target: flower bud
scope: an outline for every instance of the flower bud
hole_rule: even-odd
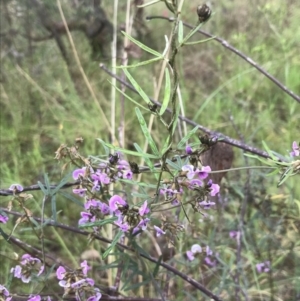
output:
[[[200,4],[197,8],[197,12],[199,19],[200,23],[206,22],[210,17],[211,15],[211,9],[205,4],[201,5]]]

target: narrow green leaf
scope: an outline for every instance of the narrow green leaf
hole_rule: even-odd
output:
[[[78,200],[75,196],[67,192],[61,190],[57,193],[59,194],[70,200],[81,207],[84,207],[82,202]]]
[[[154,188],[154,190],[157,186],[156,185],[147,183],[134,181],[125,179],[119,179],[119,181],[125,183],[136,186],[144,187],[149,188]]]
[[[275,156],[274,155],[268,146],[265,142],[266,141],[262,141],[263,146],[269,155],[273,160],[277,160],[279,159]]]
[[[53,194],[51,198],[51,205],[52,213],[52,217],[55,222],[57,222],[57,216],[56,201],[56,194]]]
[[[44,176],[44,180],[47,191],[47,194],[50,194],[50,183],[49,178],[47,173],[45,173]]]
[[[152,151],[155,155],[159,156],[159,152],[155,143],[148,129],[147,125],[143,116],[140,110],[136,107],[135,109],[137,117],[144,135],[147,140]]]
[[[127,32],[122,31],[123,34],[130,40],[135,44],[145,51],[150,53],[158,57],[162,55],[158,52],[150,48],[139,41],[135,39],[126,33]]]
[[[123,232],[121,231],[119,231],[114,238],[111,244],[105,252],[103,253],[102,258],[103,259],[104,259],[108,256],[111,251],[115,246],[116,245],[123,234]]]
[[[168,160],[167,158],[166,163],[174,169],[176,170],[180,170],[181,168],[178,164],[174,162],[169,159]]]
[[[50,191],[51,195],[55,195],[53,194],[57,193],[58,190],[67,183],[68,183],[69,180],[71,176],[72,172],[71,172],[66,175],[65,176],[56,187],[52,190],[51,189],[51,193]]]
[[[115,89],[123,95],[129,100],[136,105],[146,110],[150,110],[146,107],[145,107],[139,103],[135,101],[135,100],[130,97],[116,86],[112,85]],[[110,81],[109,82],[112,84]]]
[[[144,4],[136,6],[139,8],[142,8],[155,4],[159,2],[161,2],[161,0],[154,0],[149,2],[148,2]]]
[[[280,178],[279,183],[278,181],[277,187],[278,187],[284,183],[290,176],[293,172],[293,166],[290,166],[290,167],[286,169],[286,170],[282,175]]]
[[[166,66],[165,71],[165,84],[164,97],[161,108],[160,107],[159,115],[163,115],[163,114],[167,108],[170,100],[171,90],[171,85],[170,74],[168,69]]]
[[[119,151],[123,153],[139,157],[146,157],[156,159],[160,158],[157,156],[146,153],[141,154],[141,153],[124,149],[119,147],[117,147],[109,143],[103,141],[102,139],[98,138],[97,139],[103,144],[104,144],[111,149],[116,150],[114,151]]]
[[[168,149],[169,149],[171,145],[170,146],[171,137],[169,134],[163,146],[162,150],[162,154],[165,154]]]
[[[181,20],[180,19],[178,26],[178,40],[179,44],[181,44],[183,40],[183,24]]]
[[[118,69],[126,69],[133,68],[141,66],[147,65],[152,63],[163,59],[163,57],[161,56],[156,58],[155,58],[145,61],[140,62],[132,65],[128,65],[124,66],[123,65],[115,67]]]
[[[142,98],[144,99],[147,104],[147,106],[150,101],[148,96],[147,95],[142,89],[131,75],[128,70],[124,69],[123,70],[124,72],[131,83],[137,91]]]
[[[112,223],[118,219],[117,217],[111,217],[113,218],[108,218],[100,221],[92,222],[87,223],[79,225],[79,228],[84,228],[98,226],[102,226],[107,224],[111,224]]]
[[[216,36],[213,36],[213,37],[206,39],[193,42],[187,42],[183,44],[185,45],[194,45],[207,42],[216,38]]]
[[[48,193],[44,185],[44,184],[39,181],[37,183],[44,194],[44,195],[48,195]]]
[[[186,144],[186,143],[198,130],[198,126],[194,127],[190,132],[188,132],[186,136],[181,139],[181,140],[177,145],[177,149],[179,149],[183,148]]]
[[[179,118],[178,118],[180,110],[180,106],[178,104],[176,107],[175,117],[174,115],[174,121],[172,127],[172,136],[173,136],[176,129]]]

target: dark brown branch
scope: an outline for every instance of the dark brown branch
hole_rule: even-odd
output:
[[[221,38],[217,37],[214,36],[204,31],[200,30],[196,31],[207,37],[212,38],[218,42],[224,47],[234,53],[240,57],[248,63],[255,68],[261,73],[268,78],[274,83],[282,90],[293,98],[298,102],[300,103],[300,96],[295,94],[294,92],[290,90],[285,86],[277,79],[266,71],[261,67],[254,61],[249,57],[248,57],[232,46],[225,40]],[[148,20],[157,19],[161,19],[166,20],[173,23],[174,19],[173,18],[169,18],[161,16],[149,16],[145,18]],[[187,23],[183,22],[184,25],[189,28],[193,28],[195,27]]]
[[[154,263],[163,267],[174,274],[178,276],[191,285],[199,290],[207,296],[214,300],[218,301],[222,301],[222,300],[201,284],[196,281],[168,264],[163,262],[159,262],[156,258],[140,253],[139,255],[144,258]],[[47,221],[47,226],[54,226],[66,230],[86,236],[90,235],[90,232],[81,230],[67,225],[58,223],[53,221]],[[111,245],[112,241],[99,235],[94,235],[93,237],[98,240],[107,243]],[[118,243],[115,245],[121,248],[131,252],[136,253],[137,251],[123,244]],[[8,214],[10,214],[21,217],[23,215],[19,213],[7,210],[6,208],[0,207],[0,209]],[[31,217],[40,223],[42,219],[35,217]],[[41,250],[39,253],[42,254]]]

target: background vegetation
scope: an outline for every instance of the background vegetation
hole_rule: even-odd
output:
[[[124,138],[124,147],[131,149],[134,142],[143,145],[144,137],[133,114],[134,104],[124,101],[118,92],[112,101],[110,77],[99,68],[99,63],[104,62],[110,69],[111,63],[110,35],[113,23],[114,6],[112,0],[102,0],[101,6],[107,15],[106,30],[96,43],[92,33],[94,10],[100,4],[96,1],[60,0],[61,6],[70,28],[75,49],[63,27],[51,26],[62,22],[56,1],[1,0],[1,143],[0,148],[1,188],[7,188],[13,183],[20,183],[24,186],[35,184],[47,173],[52,184],[58,182],[62,174],[62,165],[53,159],[60,144],[72,144],[75,138],[84,137],[84,143],[80,150],[83,155],[99,155],[104,150],[96,138],[112,141],[104,115],[111,126],[112,102],[116,102],[115,119],[117,140]],[[293,178],[280,187],[276,187],[277,177],[265,177],[265,172],[252,170],[250,174],[251,190],[244,227],[242,261],[236,262],[236,242],[229,238],[229,230],[237,230],[240,219],[241,204],[245,196],[245,184],[249,175],[244,171],[229,172],[224,185],[224,197],[227,201],[221,217],[212,211],[210,220],[202,221],[201,216],[188,211],[192,224],[185,222],[186,230],[176,243],[176,255],[168,260],[178,269],[202,283],[216,294],[227,300],[296,300],[300,298],[299,227],[300,189]],[[273,150],[288,158],[293,140],[299,141],[300,119],[299,104],[252,67],[214,41],[183,48],[180,54],[180,85],[185,113],[187,117],[206,127],[223,133],[262,149],[262,139]],[[230,1],[211,1],[213,16],[203,29],[212,34],[223,38],[258,63],[298,95],[300,94],[300,33],[299,29],[300,7],[295,0],[234,0]],[[104,269],[105,263],[99,255],[87,256],[86,250],[103,252],[105,246],[96,241],[89,247],[84,237],[68,235],[61,229],[51,228],[45,230],[47,250],[58,258],[75,266],[83,257],[93,261],[93,276],[104,287],[113,285]],[[137,19],[130,34],[157,51],[164,51],[164,35],[170,35],[171,24],[163,19],[148,22],[140,18],[135,5],[139,1],[131,1],[131,17]],[[170,281],[168,296],[169,300],[209,300],[176,277],[165,278],[163,270],[158,276],[164,286],[166,280]],[[154,64],[132,69],[132,74],[148,94],[158,99],[159,66]],[[222,264],[212,268],[205,265],[201,256],[191,263],[187,261],[184,254],[194,242],[210,246],[222,259]],[[60,195],[57,199],[58,221],[76,226],[81,207]],[[124,49],[121,31],[126,24],[127,1],[119,1],[117,22],[118,42],[117,64],[121,64]],[[0,242],[3,261],[0,283],[6,283],[10,268],[15,264],[9,255],[12,250],[20,254],[20,248]],[[158,297],[157,290],[149,283],[144,286],[121,288],[122,295]],[[183,6],[182,19],[193,25],[198,18],[195,12],[198,2],[189,0]],[[163,2],[144,9],[142,14],[171,16]],[[130,45],[127,50],[131,64],[151,57]],[[37,238],[29,231],[17,228],[14,234],[29,243],[38,246]],[[269,259],[272,264],[271,272],[258,274],[254,265]],[[34,215],[40,213],[42,192],[35,192],[31,209]],[[155,120],[152,133],[157,142],[164,141],[166,134]],[[234,167],[245,166],[245,159],[241,150],[235,149]],[[143,282],[145,269],[140,265],[130,284]],[[14,279],[9,289],[16,293],[22,291]],[[1,207],[7,207],[9,197],[1,197]],[[76,60],[76,54],[88,81],[88,85]],[[235,282],[237,271],[241,275],[239,284]],[[249,165],[258,165],[257,161],[249,159]],[[139,97],[127,91],[138,103]],[[12,218],[6,229],[15,223]],[[157,257],[155,250],[146,250]],[[24,285],[23,293],[31,291]],[[239,290],[239,297],[235,296],[236,286]],[[193,39],[198,40],[203,37],[196,35]]]

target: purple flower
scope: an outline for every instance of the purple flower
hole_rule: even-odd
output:
[[[204,261],[208,266],[213,267],[217,265],[217,261],[216,260],[212,260],[210,256],[206,256],[208,257],[205,257]]]
[[[194,169],[194,166],[192,165],[186,165],[182,166],[182,171],[186,172],[186,175],[188,179],[192,179],[194,176],[196,172]]]
[[[165,234],[167,232],[165,232],[160,228],[154,225],[154,229],[156,230],[156,237],[158,237]]]
[[[95,295],[91,296],[86,300],[88,301],[99,301],[101,299],[102,295],[100,292],[101,291],[97,288],[94,289]]]
[[[80,178],[78,177],[83,177],[85,176],[86,168],[87,167],[82,167],[84,168],[74,170],[72,174],[72,176],[74,180],[78,180]]]
[[[141,228],[143,231],[146,229],[147,225],[150,220],[149,218],[144,218],[146,219],[142,219],[139,223],[137,227]]]
[[[2,300],[9,301],[13,298],[8,296],[11,294],[9,292],[6,288],[6,287],[0,284],[0,299]],[[2,299],[1,296],[4,296],[5,298],[6,299]]]
[[[0,212],[0,223],[4,223],[3,224],[7,223],[8,219],[9,219],[8,216],[2,215]]]
[[[185,149],[187,155],[188,154],[189,155],[193,153],[192,149],[190,145],[187,145]]]
[[[191,250],[188,250],[186,253],[186,257],[187,255],[188,260],[193,261],[195,258],[195,254],[203,252],[202,251],[202,249],[200,245],[196,244],[192,245]]]
[[[87,211],[88,210],[92,207],[97,208],[100,204],[102,202],[92,199],[88,200],[84,205],[84,207]]]
[[[149,213],[150,211],[149,207],[147,205],[147,199],[140,208],[139,211],[140,216],[144,216],[144,215]]]
[[[193,246],[192,244],[191,250],[194,254],[199,253],[203,252],[202,251],[202,249],[200,245],[196,244],[194,244]]]
[[[26,301],[41,301],[41,296],[39,295],[30,295],[28,300]]]
[[[211,170],[210,166],[202,166],[201,170],[197,170],[197,174],[199,178],[203,180],[204,179],[208,177],[208,175]]]
[[[202,208],[206,210],[212,208],[210,207],[215,206],[215,202],[207,201],[201,201],[203,202],[199,202],[199,204]]]
[[[292,152],[290,152],[290,154],[292,157],[299,156],[300,154],[300,148],[296,141],[294,141],[292,145]]]
[[[186,255],[189,261],[193,261],[195,258],[194,254],[191,250],[187,250],[189,251],[186,251]]]
[[[220,186],[217,184],[212,183],[212,180],[209,180],[207,184],[207,185],[210,189],[210,195],[213,196],[214,196],[219,193],[220,189]]]
[[[18,265],[16,267],[11,269],[11,273],[14,273],[14,277],[18,278],[22,280],[22,282],[27,283],[29,283],[31,279],[31,276],[29,275],[27,276],[22,274],[22,267]]]
[[[110,209],[108,205],[104,203],[101,203],[99,206],[99,208],[102,214],[106,215],[110,214]]]
[[[233,230],[229,232],[229,234],[230,238],[234,239],[238,239],[240,236],[240,231],[235,231]]]
[[[130,165],[129,164],[126,160],[119,160],[117,167],[119,170],[124,170],[124,169],[128,170],[130,169]]]
[[[81,225],[91,221],[94,221],[95,218],[94,215],[88,212],[84,212],[84,211],[80,213],[82,218],[78,221],[78,224]]]
[[[123,217],[120,215],[118,218],[118,220],[114,222],[120,229],[121,231],[126,232],[130,229],[130,227],[128,223],[127,222],[123,222]]]
[[[76,282],[72,283],[71,286],[71,287],[76,289],[77,287],[77,289],[81,287],[83,285],[87,284],[91,286],[94,286],[94,280],[90,278],[83,278],[85,279],[81,279]]]
[[[56,273],[57,279],[62,280],[64,277],[66,273],[66,271],[64,267],[63,266],[59,266],[57,270],[56,269]]]
[[[270,271],[270,261],[267,261],[263,262],[256,264],[256,268],[258,273],[262,273],[264,272],[266,273]]]
[[[124,170],[123,173],[123,178],[130,180],[133,178],[133,172],[130,170]]]
[[[81,264],[82,271],[84,276],[87,276],[87,272],[92,268],[88,265],[86,260],[84,260]]]
[[[41,261],[37,258],[32,257],[30,254],[25,254],[20,258],[22,259],[21,264],[24,265],[29,264],[27,263],[32,263],[36,262],[40,263]]]
[[[74,194],[78,194],[80,197],[84,197],[87,190],[86,188],[79,188],[77,189],[73,189],[73,192]]]
[[[112,212],[113,212],[117,211],[119,207],[118,207],[119,205],[124,206],[126,206],[127,205],[126,201],[122,199],[119,195],[114,195],[114,196],[110,198],[109,203],[109,207]]]
[[[201,187],[203,186],[203,182],[199,179],[192,179],[189,183],[189,188],[192,189],[197,187]]]
[[[14,191],[14,190],[23,191],[23,186],[19,184],[12,184],[9,188],[9,190]]]
[[[208,245],[207,247],[206,245],[206,254],[208,255],[212,255],[213,253],[213,252]]]

